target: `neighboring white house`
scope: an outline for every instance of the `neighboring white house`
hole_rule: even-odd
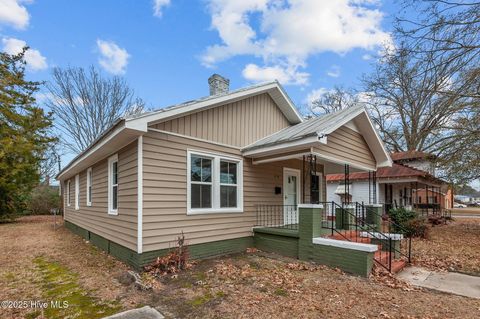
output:
[[[390,154],[394,164],[390,167],[379,168],[376,173],[360,172],[350,173],[346,179],[345,174],[333,174],[327,175],[327,201],[344,202],[375,203],[384,204],[386,213],[392,207],[404,207],[411,209],[436,212],[452,207],[453,199],[451,191],[448,184],[433,175],[435,172],[434,165],[431,160],[432,156],[422,152],[403,152]],[[345,180],[350,186],[345,188]]]

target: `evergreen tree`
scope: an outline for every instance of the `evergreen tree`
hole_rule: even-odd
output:
[[[25,80],[25,64],[24,55],[28,48],[24,48],[22,52],[16,55],[11,55],[4,53],[0,53],[0,222],[11,219],[23,210],[31,190],[39,181],[40,164],[44,153],[48,146],[55,141],[49,134],[52,124],[51,114],[47,114],[35,104],[34,94],[42,83]]]

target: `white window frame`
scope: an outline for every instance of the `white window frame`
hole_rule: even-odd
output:
[[[71,205],[71,197],[70,193],[71,189],[71,180],[69,180],[71,179],[67,180],[66,191],[67,202],[67,206],[70,207]]]
[[[118,215],[118,163],[118,154],[116,154],[108,158],[108,214],[111,215]],[[112,167],[115,162],[117,163],[117,184],[113,185],[112,180],[113,175],[112,174]],[[113,210],[113,194],[112,190],[114,186],[116,186],[117,188],[117,208]]]
[[[79,210],[80,208],[79,202],[80,190],[80,181],[79,174],[78,174],[76,175],[75,176],[75,210]]]
[[[92,206],[92,184],[93,174],[92,169],[91,167],[87,169],[86,184],[86,205],[88,206]]]
[[[240,158],[236,158],[226,155],[193,150],[187,150],[187,215],[218,213],[243,213],[243,160]],[[192,155],[212,159],[212,208],[191,208],[191,159]],[[221,184],[220,181],[220,160],[237,163],[237,208],[224,208],[220,207],[220,185],[228,185],[233,186],[233,184]],[[193,182],[194,184],[199,182]]]

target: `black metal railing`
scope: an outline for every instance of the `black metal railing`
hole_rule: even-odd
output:
[[[298,210],[297,205],[280,205],[258,204],[256,207],[256,222],[255,226],[268,227],[288,229],[294,230],[298,230]]]
[[[409,232],[404,227],[397,223],[393,221],[386,215],[379,214],[378,212],[371,207],[367,206],[362,203],[357,203],[358,207],[367,215],[371,215],[375,217],[376,220],[381,220],[380,231],[384,233],[386,232],[389,234],[403,234],[403,239],[399,241],[399,248],[394,248],[394,252],[405,258],[411,264],[412,240],[411,236],[407,236]]]
[[[406,238],[407,244],[402,246],[401,242],[399,247],[395,247],[395,240],[393,240],[394,235],[392,232],[386,233],[380,228],[367,222],[367,215],[371,214],[381,218],[383,217],[369,207],[357,202],[340,204],[333,201],[331,202],[319,202],[325,206],[322,212],[322,228],[328,229],[333,237],[337,237],[348,241],[360,243],[369,243],[373,239],[377,240],[376,244],[380,246],[378,251],[374,256],[374,261],[381,266],[391,272],[393,259],[404,258],[409,262],[411,261],[411,238]],[[386,222],[388,229],[393,229],[392,225],[388,226],[389,222]],[[341,213],[342,217],[337,217],[337,213]]]

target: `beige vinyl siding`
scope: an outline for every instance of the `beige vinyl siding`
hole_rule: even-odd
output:
[[[255,204],[283,204],[283,195],[274,193],[275,186],[283,187],[283,167],[301,169],[302,161],[298,160],[291,160],[258,165],[253,165],[251,159],[243,158],[243,167],[244,213],[216,213],[192,215],[187,215],[187,150],[207,152],[241,158],[241,154],[237,149],[162,133],[150,131],[144,137],[143,153],[144,171],[143,187],[144,191],[143,216],[143,250],[148,251],[172,247],[177,236],[183,231],[189,244],[195,244],[242,237],[251,236],[256,217]]]
[[[344,161],[364,167],[376,167],[376,161],[367,143],[361,134],[347,127],[343,126],[327,136],[327,144],[318,146],[314,148],[314,151],[320,154],[339,160],[340,162]]]
[[[268,94],[265,93],[239,101],[184,116],[151,126],[158,129],[234,146],[240,147],[245,146],[289,126],[289,122]]]
[[[119,184],[118,193],[118,215],[108,215],[108,158],[104,159],[92,166],[92,206],[87,206],[86,201],[86,192],[87,170],[80,172],[80,185],[79,210],[75,210],[74,203],[75,176],[70,177],[71,181],[71,201],[72,205],[69,208],[65,203],[65,220],[69,221],[96,234],[133,250],[137,251],[137,142],[133,142],[118,152],[118,180]]]

